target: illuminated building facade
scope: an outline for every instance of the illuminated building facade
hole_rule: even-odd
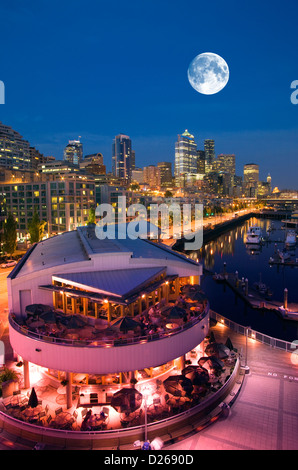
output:
[[[197,146],[194,139],[194,136],[189,133],[186,129],[182,135],[178,135],[178,139],[175,145],[175,183],[177,187],[183,187],[185,184],[185,180],[189,174],[197,174]]]
[[[80,140],[70,140],[67,146],[65,147],[64,152],[64,160],[75,165],[79,165],[82,162],[83,158],[83,146]]]
[[[5,125],[0,122],[0,167],[18,170],[21,169],[35,169],[43,160],[43,155],[33,147],[31,147],[28,141],[24,140],[21,135],[10,127]]]
[[[244,165],[243,181],[243,185],[244,193],[246,197],[257,197],[257,193],[259,180],[259,165],[252,163]]]
[[[131,180],[132,170],[134,167],[135,156],[132,153],[132,145],[130,137],[126,135],[120,134],[115,137],[112,147],[112,171],[114,176],[125,179],[129,181]]]
[[[61,179],[53,181],[18,184],[4,184],[0,185],[0,193],[3,198],[7,212],[12,212],[17,222],[17,230],[19,238],[25,238],[27,231],[28,223],[32,218],[36,208],[41,220],[47,221],[46,232],[51,235],[75,229],[78,226],[85,225],[88,220],[89,212],[91,207],[95,207],[95,185],[93,181],[86,178],[78,177],[74,175],[69,175]]]
[[[159,162],[157,165],[158,169],[159,167],[160,175],[160,182],[161,186],[167,186],[172,184],[172,178],[173,180],[172,173],[172,163],[170,162]]]
[[[206,174],[212,171],[213,171],[213,165],[215,161],[215,147],[214,140],[210,139],[206,139],[204,142],[205,162],[205,172]]]

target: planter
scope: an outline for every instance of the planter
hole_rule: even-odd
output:
[[[2,386],[2,398],[6,398],[12,396],[14,391],[18,391],[19,389],[19,382],[14,380],[9,380],[7,381],[2,383],[1,388]]]

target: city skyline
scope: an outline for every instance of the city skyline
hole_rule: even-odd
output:
[[[109,172],[112,161],[111,144],[115,136],[122,133],[131,137],[137,166],[146,166],[163,161],[174,162],[176,137],[186,129],[194,135],[199,149],[203,149],[205,139],[215,140],[215,154],[236,154],[236,174],[242,174],[244,165],[253,161],[260,165],[260,179],[265,179],[270,172],[274,187],[298,189],[295,174],[297,147],[298,107],[291,102],[291,84],[298,76],[298,67],[293,59],[297,40],[295,33],[295,13],[298,7],[292,0],[287,9],[265,4],[260,5],[253,1],[238,14],[233,0],[222,6],[219,1],[209,7],[189,0],[182,9],[177,1],[162,4],[132,1],[124,6],[116,1],[109,5],[74,2],[59,6],[59,16],[56,11],[58,3],[52,2],[50,7],[31,0],[26,6],[20,4],[0,6],[3,26],[0,36],[4,45],[0,78],[5,83],[5,104],[0,107],[0,120],[17,131],[44,155],[52,155],[57,159],[63,160],[63,151],[69,140],[76,140],[80,135],[85,154],[102,153]],[[198,54],[207,51],[218,53],[228,62],[231,77],[225,89],[212,96],[201,95],[192,89],[187,79],[187,69],[192,59]],[[81,27],[73,34],[74,23]],[[18,61],[11,60],[18,52]]]

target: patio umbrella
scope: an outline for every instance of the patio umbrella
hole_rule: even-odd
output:
[[[172,308],[168,316],[166,317],[169,319],[182,319],[184,316],[186,312],[184,309],[176,306]]]
[[[198,364],[203,367],[207,369],[210,372],[214,372],[212,371],[218,372],[222,371],[224,368],[225,367],[223,362],[221,360],[214,356],[211,356],[207,357],[202,357],[198,360]]]
[[[169,376],[164,382],[163,380],[163,385],[166,391],[171,394],[178,397],[183,395],[183,392],[186,392],[186,394],[191,394],[193,387],[191,380],[183,375],[176,375],[172,376]]]
[[[237,351],[234,347],[230,338],[228,337],[226,341],[225,346],[228,347],[230,351]]]
[[[191,380],[193,385],[200,385],[207,384],[209,380],[209,375],[208,371],[204,368],[198,365],[199,366],[193,365],[191,365],[186,367],[186,368],[182,370],[182,374],[187,378]]]
[[[31,391],[30,398],[29,396],[28,406],[32,408],[34,408],[38,406],[38,400],[34,387],[33,387]]]
[[[50,311],[43,312],[43,313],[39,315],[39,318],[43,320],[47,323],[55,323],[57,319],[56,313],[52,310],[48,310]]]
[[[213,343],[216,342],[215,336],[212,330],[209,335],[207,337],[209,341],[209,343]]]
[[[230,353],[230,349],[222,343],[217,343],[215,342],[208,344],[205,350],[206,355],[215,356],[220,359],[225,359],[223,358],[229,357]]]
[[[42,320],[38,319],[27,323],[30,329],[32,328],[33,329],[43,327],[45,324],[46,323]]]
[[[25,312],[27,315],[28,316],[34,316],[39,315],[47,311],[51,310],[51,307],[47,305],[41,304],[32,304],[25,307]]]
[[[201,288],[200,287],[197,283],[196,285],[188,285],[182,286],[181,291],[182,294],[187,295],[190,293],[193,294],[196,292],[200,291]]]
[[[143,396],[139,391],[134,388],[124,388],[116,392],[112,397],[111,402],[111,406],[117,411],[121,413],[124,412],[132,412],[136,410],[141,407]]]
[[[188,295],[188,296],[191,300],[200,302],[207,301],[208,299],[205,294],[202,291],[198,292],[199,291],[192,293],[190,292]]]
[[[133,330],[140,326],[140,323],[136,321],[130,317],[124,317],[126,316],[115,319],[111,323],[111,327],[113,328],[125,332],[123,331]]]
[[[66,315],[66,322],[65,320],[61,321],[67,328],[72,329],[78,329],[83,327],[86,326],[86,322],[87,323],[85,319],[79,315]]]

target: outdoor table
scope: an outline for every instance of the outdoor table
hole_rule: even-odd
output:
[[[41,405],[37,405],[39,406],[33,408],[29,407],[22,411],[22,416],[26,418],[26,419],[30,419],[37,418],[39,414],[42,410],[42,406]]]
[[[21,394],[23,395],[18,394],[20,395],[16,395],[11,398],[10,403],[12,407],[19,406],[22,401],[23,400],[27,398],[26,395]]]
[[[105,420],[98,414],[92,414],[89,418],[87,422],[87,426],[88,426],[92,427],[90,428],[97,427],[101,426],[104,422]]]
[[[70,413],[66,412],[62,412],[57,415],[54,420],[51,421],[51,426],[57,427],[60,428],[67,425],[71,422],[73,422],[73,417]]]
[[[148,411],[148,415],[153,416],[159,416],[164,410],[164,406],[161,404],[153,404],[149,406]]]
[[[79,338],[79,335],[74,333],[69,333],[65,335],[65,339],[76,340]]]
[[[96,324],[94,327],[95,329],[101,331],[107,329],[108,325],[106,324]]]
[[[179,324],[175,323],[167,323],[166,326],[167,329],[174,329],[179,327]]]
[[[122,413],[120,416],[120,421],[126,423],[128,423],[132,421],[135,417],[136,416],[135,412],[131,412],[133,413]]]

